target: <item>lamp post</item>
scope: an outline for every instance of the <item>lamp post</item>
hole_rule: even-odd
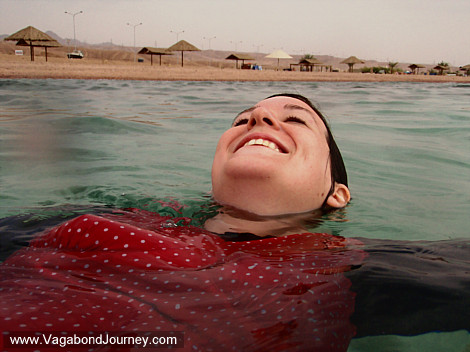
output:
[[[179,32],[178,32],[171,30],[170,33],[174,33],[175,34],[177,39],[176,40],[177,43],[179,40],[179,34],[185,33],[184,32],[184,30]]]
[[[74,51],[76,51],[76,38],[75,21],[75,16],[79,14],[83,13],[83,11],[75,12],[77,13],[72,13],[65,11],[65,13],[71,15],[73,18],[73,24],[74,40]]]
[[[243,41],[230,41],[230,43],[234,44],[235,48],[235,52],[237,52],[238,43],[239,44],[243,43],[241,42]]]
[[[127,25],[133,27],[133,37],[134,43],[133,41],[134,51],[134,63],[136,60],[136,53],[137,55],[136,48],[136,27],[142,25],[142,23],[140,23],[133,25],[129,23],[127,23]]]
[[[205,40],[207,39],[209,44],[209,50],[211,50],[211,40],[216,38],[216,36],[212,36],[214,37],[208,37],[210,38],[203,37],[204,41]]]
[[[261,46],[262,48],[263,44],[259,44],[261,45],[254,45],[252,46],[256,48],[256,52],[259,53],[260,49]]]

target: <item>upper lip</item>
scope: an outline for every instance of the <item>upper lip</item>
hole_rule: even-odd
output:
[[[267,134],[259,133],[253,133],[244,137],[237,145],[234,152],[238,151],[241,148],[248,142],[253,139],[261,139],[270,141],[274,143],[279,149],[281,153],[287,153],[287,148],[277,139]]]

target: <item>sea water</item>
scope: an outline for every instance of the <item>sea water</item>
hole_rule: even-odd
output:
[[[468,238],[468,215],[470,211],[470,90],[469,84],[387,83],[362,83],[234,82],[168,82],[89,80],[0,80],[0,218],[27,212],[36,212],[67,205],[104,205],[114,207],[130,206],[158,210],[161,200],[173,200],[189,206],[189,212],[210,199],[210,168],[218,138],[228,128],[237,113],[270,95],[281,92],[296,92],[311,98],[328,118],[348,170],[352,201],[346,209],[323,223],[323,228],[345,236],[405,240],[431,240]]]
[[[288,82],[172,82],[85,80],[0,80],[0,219],[41,219],[89,211],[99,207],[119,208],[132,207],[171,214],[173,201],[185,205],[182,216],[194,217],[196,225],[202,213],[211,212],[210,169],[218,137],[229,127],[236,114],[269,95],[282,92],[300,93],[310,98],[328,118],[334,135],[343,155],[348,172],[352,201],[345,209],[325,217],[317,230],[347,237],[357,237],[394,243],[416,243],[458,240],[460,244],[470,238],[468,231],[470,207],[470,85],[449,83],[363,83],[341,82],[310,83]],[[353,340],[350,351],[399,350],[417,351],[432,346],[434,350],[463,351],[470,343],[468,331],[455,331],[444,334],[428,333],[416,338],[395,335],[367,337]],[[34,235],[26,226],[19,237],[27,240]],[[441,283],[443,290],[451,284]]]

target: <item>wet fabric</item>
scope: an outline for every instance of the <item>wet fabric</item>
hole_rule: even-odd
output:
[[[364,255],[355,241],[326,234],[308,233],[233,243],[189,224],[189,219],[173,219],[140,210],[130,210],[103,216],[83,215],[52,229],[33,241],[30,246],[18,251],[0,266],[0,331],[184,331],[185,351],[217,351],[223,350],[246,351],[345,351],[356,330],[349,320],[354,308],[354,294],[349,290],[351,283],[343,274],[352,266],[361,264]]]

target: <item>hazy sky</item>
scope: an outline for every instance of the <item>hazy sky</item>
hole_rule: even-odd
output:
[[[84,12],[75,17],[77,39],[91,43],[111,42],[132,47],[134,28],[125,24],[144,23],[136,28],[136,47],[149,46],[167,47],[175,43],[179,31],[179,40],[184,39],[202,49],[214,49],[244,52],[263,52],[268,53],[280,48],[292,54],[332,55],[342,57],[354,55],[362,59],[373,59],[381,61],[396,61],[412,63],[436,63],[443,60],[457,66],[470,64],[470,0],[465,0],[0,0],[0,34],[11,34],[29,25],[44,31],[50,30],[65,38],[73,38],[73,18],[63,12]]]

